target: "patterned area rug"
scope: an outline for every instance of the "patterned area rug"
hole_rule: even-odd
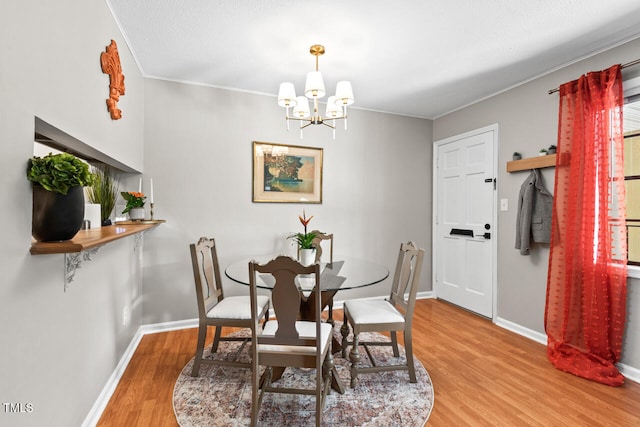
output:
[[[410,384],[407,371],[393,371],[360,375],[356,389],[350,388],[349,363],[336,352],[334,359],[340,378],[346,389],[343,395],[332,389],[328,396],[323,414],[323,426],[400,426],[404,427],[423,426],[428,420],[434,401],[433,387],[429,375],[419,360],[415,360],[417,383]],[[197,426],[246,426],[250,424],[251,398],[250,370],[201,364],[199,377],[191,377],[193,358],[185,367],[176,381],[173,397],[174,410],[178,424],[182,427]],[[259,415],[259,426],[306,426],[315,424],[315,400],[312,396],[265,393]],[[288,368],[276,385],[313,388],[315,383],[314,370]],[[205,357],[232,359],[240,344],[233,342],[222,342],[218,354],[211,356],[210,347],[205,349]],[[371,350],[381,364],[396,363],[389,347],[374,346]],[[383,334],[361,334],[361,340],[388,340]],[[250,360],[247,348],[241,353],[241,359]],[[366,353],[362,350],[363,362],[368,363]],[[239,336],[249,335],[244,331],[233,334]],[[339,323],[334,330],[338,339]],[[404,348],[399,357],[404,360]]]

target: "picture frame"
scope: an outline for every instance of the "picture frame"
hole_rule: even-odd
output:
[[[254,203],[322,203],[322,186],[323,148],[318,148],[253,141],[253,166],[252,199]]]

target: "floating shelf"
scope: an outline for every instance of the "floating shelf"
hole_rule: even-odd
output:
[[[506,169],[508,173],[514,172],[542,168],[551,167],[555,167],[556,163],[556,154],[552,154],[548,155],[523,159],[519,160],[515,160],[507,162]]]
[[[33,239],[30,251],[32,255],[79,253],[86,250],[96,248],[110,242],[143,232],[166,221],[163,220],[157,220],[155,221],[145,221],[139,224],[119,224],[84,230],[80,230],[71,240],[56,242],[38,242]]]

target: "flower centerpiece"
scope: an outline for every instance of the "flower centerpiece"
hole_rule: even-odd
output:
[[[313,254],[315,248],[312,241],[316,238],[316,234],[311,232],[307,232],[307,227],[313,216],[306,218],[306,213],[303,209],[303,215],[298,217],[303,226],[304,232],[291,234],[288,238],[295,241],[299,250],[299,257],[302,264],[307,265],[313,262],[314,257]]]
[[[314,249],[313,240],[316,236],[316,233],[307,233],[307,227],[313,216],[306,218],[306,214],[303,209],[303,215],[298,217],[304,228],[304,233],[294,233],[287,238],[295,240],[300,250],[301,249]]]
[[[121,213],[129,213],[130,219],[135,220],[139,220],[144,219],[144,205],[146,200],[146,196],[140,192],[121,192],[121,195],[126,202],[125,208]]]

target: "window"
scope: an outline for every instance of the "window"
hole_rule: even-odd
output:
[[[629,266],[640,266],[640,76],[640,71],[634,70],[635,75],[624,80],[624,88],[625,104],[623,110],[624,144],[624,167],[626,198],[626,219],[628,251],[627,257]]]
[[[623,111],[624,135],[624,166],[626,197],[626,206],[627,214],[626,221],[628,244],[628,265],[640,265],[640,99],[634,100],[632,97],[625,105]]]

